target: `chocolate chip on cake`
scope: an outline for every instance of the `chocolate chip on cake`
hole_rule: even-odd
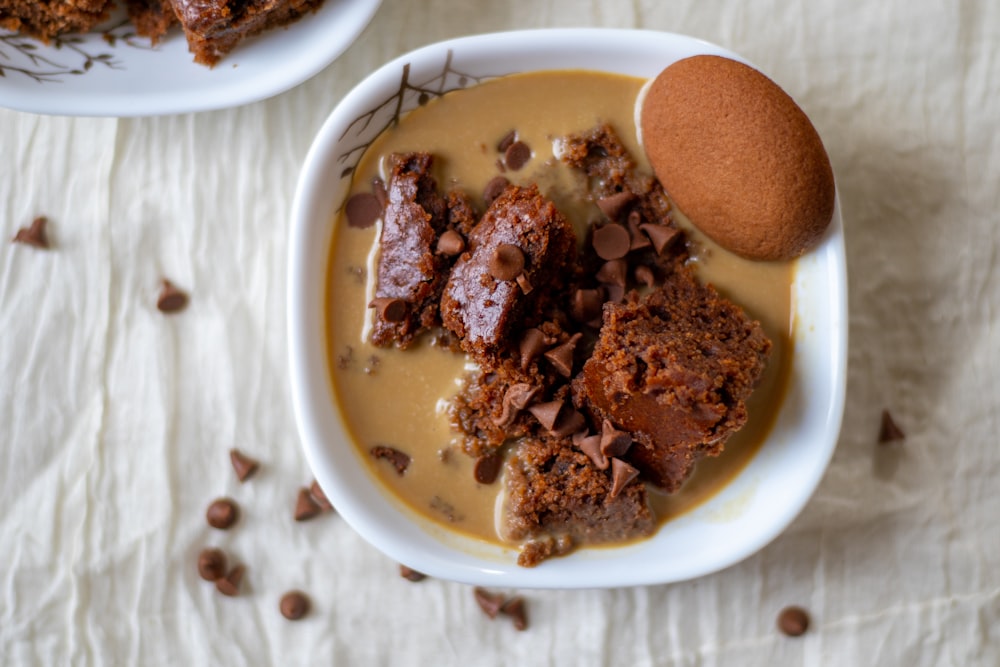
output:
[[[626,283],[628,264],[625,260],[620,258],[605,262],[597,272],[595,276],[598,281],[606,285],[611,285],[625,287]]]
[[[777,625],[780,631],[786,635],[792,637],[797,637],[803,635],[807,630],[809,626],[810,620],[808,613],[803,608],[796,606],[790,606],[781,610],[777,619]]]
[[[436,248],[439,253],[449,256],[455,256],[460,254],[464,251],[466,246],[464,238],[457,232],[453,230],[446,230],[438,239]]]
[[[201,578],[207,581],[213,582],[225,575],[227,559],[224,552],[217,548],[206,548],[199,553],[197,564],[198,573]]]
[[[218,578],[215,582],[217,590],[224,595],[231,597],[237,596],[246,569],[244,565],[237,565],[223,577]]]
[[[383,205],[376,194],[368,193],[359,193],[350,197],[345,206],[345,213],[349,227],[360,228],[367,228],[372,226],[383,213]]]
[[[409,466],[411,459],[409,455],[393,447],[385,445],[376,445],[370,449],[370,454],[377,459],[383,459],[392,464],[399,476],[403,476]]]
[[[387,322],[396,323],[401,322],[406,319],[407,311],[408,310],[406,302],[401,299],[388,297],[375,297],[369,304],[369,308],[375,308],[378,315]]]
[[[260,466],[258,461],[244,454],[237,449],[234,448],[229,451],[232,466],[240,482],[244,482],[255,474]]]
[[[484,613],[491,619],[495,619],[499,613],[505,601],[505,597],[499,593],[494,593],[480,587],[476,587],[473,591],[474,597],[477,603]]]
[[[521,274],[524,269],[525,263],[525,257],[521,249],[514,245],[510,244],[500,244],[495,249],[490,259],[488,268],[491,275],[498,280],[512,280]]]
[[[522,293],[526,295],[532,293],[533,287],[528,279],[524,273],[522,273],[517,276],[515,280],[522,292]]]
[[[884,409],[882,413],[880,430],[878,440],[879,444],[884,444],[895,441],[899,441],[905,439],[905,434],[900,427],[896,424],[889,411]]]
[[[633,466],[619,458],[611,458],[612,478],[612,487],[609,493],[610,498],[614,498],[630,483],[639,475],[639,471]]]
[[[559,400],[529,406],[528,410],[539,422],[544,428],[550,431],[554,429],[559,416],[565,406],[565,402]]]
[[[474,477],[477,482],[488,485],[494,483],[503,464],[503,458],[497,453],[489,453],[477,457],[474,464]]]
[[[12,242],[19,243],[42,249],[49,249],[49,244],[46,232],[47,218],[43,216],[39,216],[34,219],[29,227],[19,229],[12,239]]]
[[[606,260],[612,260],[622,258],[629,252],[631,245],[631,239],[627,229],[616,223],[610,223],[593,230],[592,244],[598,256]]]
[[[648,236],[654,248],[658,255],[662,255],[672,242],[678,237],[680,233],[678,229],[662,225],[652,224],[642,224],[639,229]]]
[[[215,528],[223,530],[229,529],[238,519],[238,507],[232,499],[226,498],[219,498],[212,502],[209,506],[206,512],[206,519],[209,525]]]
[[[577,344],[581,337],[581,334],[574,334],[566,343],[550,349],[544,353],[544,356],[558,373],[564,377],[568,378],[572,376],[574,356],[574,352]]]
[[[280,613],[288,620],[298,620],[304,617],[308,612],[310,608],[310,600],[306,594],[298,590],[294,590],[284,594],[281,598],[279,604]]]
[[[181,311],[187,306],[189,299],[188,295],[179,289],[166,279],[162,279],[161,290],[157,300],[157,308],[164,313],[173,313]]]
[[[531,158],[531,150],[529,146],[523,142],[519,141],[515,141],[504,151],[504,157],[507,168],[513,171],[519,171]]]
[[[602,435],[585,435],[578,439],[574,438],[574,443],[583,453],[587,455],[599,470],[606,470],[610,464],[608,458],[601,450]]]
[[[609,220],[616,221],[621,215],[625,208],[635,200],[635,195],[629,191],[623,191],[605,197],[599,198],[595,202],[602,212]]]
[[[296,521],[305,521],[313,518],[321,514],[323,509],[314,499],[309,489],[305,488],[301,488],[298,492],[293,516]]]
[[[629,215],[627,222],[630,238],[630,251],[645,249],[651,246],[651,242],[648,236],[640,230],[641,216],[638,211],[633,210]]]
[[[616,429],[610,421],[605,418],[602,425],[602,431],[600,443],[600,450],[605,456],[612,457],[619,457],[624,455],[628,450],[632,443],[632,439],[629,433]]]
[[[519,349],[522,370],[527,370],[528,366],[546,349],[545,336],[543,332],[536,328],[528,328],[523,333],[519,345]]]
[[[400,576],[405,579],[411,582],[420,582],[428,577],[424,574],[407,566],[400,564],[399,567]]]

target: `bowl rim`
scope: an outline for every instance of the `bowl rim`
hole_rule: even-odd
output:
[[[334,222],[334,206],[329,182],[332,153],[350,120],[348,110],[366,106],[362,103],[397,79],[403,66],[465,49],[504,58],[529,47],[545,51],[573,48],[628,49],[638,43],[695,53],[724,55],[753,65],[737,54],[700,39],[662,31],[594,28],[560,28],[487,33],[432,43],[391,60],[361,81],[335,106],[317,134],[303,162],[292,205],[288,260],[288,338],[293,411],[307,460],[319,484],[343,518],[364,539],[391,558],[431,576],[479,585],[499,585],[529,588],[599,588],[666,583],[694,578],[729,567],[757,552],[786,529],[806,505],[830,463],[839,435],[846,393],[847,343],[847,304],[846,257],[839,195],[832,222],[819,246],[799,260],[818,262],[818,278],[825,278],[825,296],[830,305],[831,341],[825,387],[830,399],[822,408],[822,426],[808,468],[793,477],[799,491],[793,502],[773,509],[773,520],[737,545],[719,545],[696,562],[672,570],[661,568],[607,567],[608,563],[649,548],[657,538],[611,548],[581,548],[568,557],[547,561],[537,568],[521,568],[514,563],[515,548],[502,550],[509,562],[497,560],[494,546],[484,547],[491,557],[474,556],[475,545],[431,525],[403,506],[384,489],[375,488],[381,498],[368,494],[364,503],[347,490],[367,483],[357,479],[360,456],[352,442],[346,443],[356,457],[334,461],[327,444],[332,436],[345,438],[344,426],[331,424],[329,410],[337,412],[325,349],[326,279]],[[688,522],[699,507],[659,528]],[[726,486],[731,488],[748,470],[744,469]],[[764,454],[767,441],[748,466]],[[519,72],[568,67],[534,67]],[[704,503],[710,506],[727,488]],[[317,242],[317,227],[326,241]],[[670,63],[666,60],[658,63],[657,71]],[[317,251],[323,256],[316,272]]]

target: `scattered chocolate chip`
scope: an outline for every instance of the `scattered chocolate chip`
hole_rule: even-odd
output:
[[[370,193],[357,193],[349,198],[345,206],[345,212],[349,226],[356,228],[366,228],[371,227],[382,214],[383,207],[377,195]]]
[[[514,141],[505,151],[504,158],[507,168],[513,171],[518,171],[532,158],[530,146],[520,141]]]
[[[796,606],[790,606],[781,610],[777,619],[777,625],[780,631],[786,635],[792,637],[797,637],[802,635],[808,630],[810,619],[808,613],[803,608]]]
[[[554,429],[550,429],[553,434],[558,437],[564,437],[572,435],[586,426],[586,420],[583,415],[574,409],[567,413],[564,413],[557,422]]]
[[[628,484],[638,476],[639,472],[636,468],[619,458],[611,458],[612,480],[612,487],[609,494],[611,498],[615,498]]]
[[[550,349],[544,353],[544,356],[561,375],[568,378],[572,375],[575,348],[581,336],[580,334],[574,334],[566,343]]]
[[[905,434],[893,419],[889,411],[884,409],[882,412],[881,425],[878,439],[878,443],[882,444],[905,439]]]
[[[679,230],[664,225],[648,224],[643,224],[639,227],[650,239],[658,255],[662,255],[663,253],[673,240],[679,236]]]
[[[306,488],[301,488],[298,492],[293,516],[296,521],[305,521],[313,518],[321,514],[323,509],[315,500],[311,494],[310,490]]]
[[[599,470],[606,470],[609,465],[609,460],[602,452],[600,447],[601,439],[601,435],[587,435],[579,439],[575,444],[583,453],[587,455]]]
[[[633,210],[629,215],[627,222],[630,236],[630,250],[639,250],[650,247],[652,245],[649,239],[640,229],[641,217],[638,211]]]
[[[460,254],[464,251],[466,246],[464,238],[457,231],[451,230],[446,230],[439,238],[436,246],[437,252],[449,256],[455,256]]]
[[[497,151],[504,154],[510,146],[514,143],[517,137],[515,130],[511,130],[497,143]]]
[[[410,463],[411,459],[409,455],[399,450],[387,445],[376,445],[369,450],[373,457],[386,460],[394,466],[398,475],[402,476],[406,471]]]
[[[507,171],[506,167],[502,159],[498,158],[495,163],[496,167],[499,172],[504,173]]]
[[[525,408],[534,398],[541,391],[540,387],[533,386],[528,383],[517,383],[509,387],[506,391],[503,398],[501,414],[491,420],[498,426],[509,426],[514,420],[519,412]]]
[[[474,478],[478,483],[488,485],[495,482],[502,466],[503,460],[501,456],[497,453],[491,453],[479,456],[475,461],[474,466]]]
[[[570,309],[570,314],[577,322],[590,322],[601,317],[604,296],[602,289],[578,289],[574,292]]]
[[[238,519],[238,507],[234,501],[228,498],[219,498],[212,502],[209,506],[206,512],[206,519],[209,525],[218,529],[225,530],[231,527]]]
[[[25,244],[40,249],[49,249],[49,244],[46,232],[47,218],[43,216],[35,217],[28,228],[19,228],[11,242]]]
[[[411,582],[419,582],[427,578],[427,575],[401,564],[399,566],[400,576],[405,579]]]
[[[183,310],[188,303],[188,297],[186,293],[180,290],[168,280],[163,279],[160,293],[157,299],[157,308],[164,313],[174,313]]]
[[[628,191],[622,191],[596,200],[597,205],[607,218],[613,221],[618,219],[623,210],[635,199],[635,195]]]
[[[237,565],[224,576],[215,580],[217,590],[224,595],[231,597],[237,596],[241,582],[245,573],[245,566],[241,565]]]
[[[498,175],[492,178],[486,185],[484,189],[483,198],[488,207],[506,188],[511,182],[503,176]]]
[[[534,416],[545,429],[550,431],[554,428],[559,416],[563,409],[564,405],[564,401],[552,401],[533,405],[527,408],[530,413]]]
[[[491,619],[495,619],[504,603],[505,599],[503,595],[499,593],[494,593],[480,587],[476,587],[473,591],[475,599],[482,611]]]
[[[232,466],[240,482],[244,482],[255,474],[259,467],[259,462],[252,458],[247,456],[235,448],[230,450],[230,458]]]
[[[632,444],[632,439],[629,433],[616,429],[610,421],[605,418],[602,425],[602,432],[600,444],[600,449],[603,454],[609,457],[619,457],[625,454]]]
[[[323,511],[332,511],[334,508],[328,499],[316,480],[313,480],[309,488],[309,492],[315,502],[321,507]]]
[[[207,581],[213,582],[225,575],[226,567],[226,557],[223,551],[217,548],[206,548],[199,553],[197,564],[198,573],[200,577]]]
[[[639,265],[634,270],[634,274],[636,281],[649,287],[654,287],[656,281],[654,272],[649,266],[643,265]]]
[[[623,286],[615,285],[605,285],[605,297],[608,302],[619,303],[624,299],[625,289]],[[601,323],[599,320],[596,324],[595,328],[600,328]]]
[[[280,613],[288,620],[299,620],[307,614],[310,608],[310,601],[306,594],[297,590],[285,593],[281,598],[279,604]]]
[[[631,241],[628,231],[620,225],[615,223],[609,223],[594,230],[592,238],[592,244],[598,256],[606,260],[610,260],[622,258],[630,251]]]
[[[407,303],[401,299],[389,297],[375,297],[369,304],[368,308],[375,308],[379,316],[386,322],[400,322],[405,319],[407,311]]]
[[[523,631],[527,629],[527,621],[526,606],[524,600],[520,596],[516,596],[505,601],[500,608],[500,612],[511,617],[514,627],[519,631]]]
[[[546,346],[544,333],[540,330],[536,328],[529,328],[523,332],[519,347],[522,370],[527,370],[528,366],[545,350]]]
[[[518,285],[521,289],[523,294],[528,295],[533,289],[533,287],[523,272],[521,274],[517,276],[516,281]]]
[[[623,259],[619,258],[605,262],[597,272],[595,276],[598,281],[606,285],[611,285],[625,287],[628,267],[627,262]]]
[[[488,270],[492,276],[498,280],[512,280],[522,273],[525,263],[525,256],[521,249],[515,245],[509,244],[500,244],[494,250],[489,262]]]

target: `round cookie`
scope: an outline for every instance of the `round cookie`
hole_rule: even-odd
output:
[[[835,184],[829,160],[819,136],[806,115],[786,93],[759,71],[731,59],[715,56],[694,56],[669,65],[651,84],[642,103],[640,118],[643,144],[652,168],[675,204],[697,227],[727,250],[754,260],[784,260],[797,257],[816,244],[831,220],[835,201]]]

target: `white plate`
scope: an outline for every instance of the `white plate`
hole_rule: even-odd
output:
[[[326,0],[319,10],[286,27],[274,29],[244,41],[213,68],[194,63],[182,30],[176,24],[157,46],[151,47],[148,39],[136,36],[122,9],[94,32],[63,36],[47,44],[0,29],[0,106],[36,113],[79,116],[145,116],[203,111],[242,105],[276,95],[314,76],[343,52],[369,23],[382,0]]]
[[[431,576],[480,585],[558,588],[595,588],[672,582],[699,576],[727,567],[756,552],[786,528],[806,504],[825,471],[838,439],[846,384],[847,300],[844,240],[839,203],[822,242],[798,261],[794,287],[796,325],[792,379],[774,428],[756,456],[724,489],[700,506],[663,526],[651,539],[618,547],[580,550],[529,569],[516,566],[516,552],[449,532],[396,501],[378,482],[351,441],[336,404],[328,372],[325,310],[327,266],[336,213],[349,191],[351,173],[364,147],[401,113],[417,107],[428,95],[436,95],[502,74],[539,70],[592,69],[650,78],[677,59],[707,52],[743,60],[738,55],[694,38],[668,33],[626,30],[558,29],[480,35],[434,44],[398,58],[368,76],[338,104],[320,130],[306,158],[292,207],[288,299],[290,366],[294,412],[305,451],[318,482],[339,513],[360,535],[393,559]]]

